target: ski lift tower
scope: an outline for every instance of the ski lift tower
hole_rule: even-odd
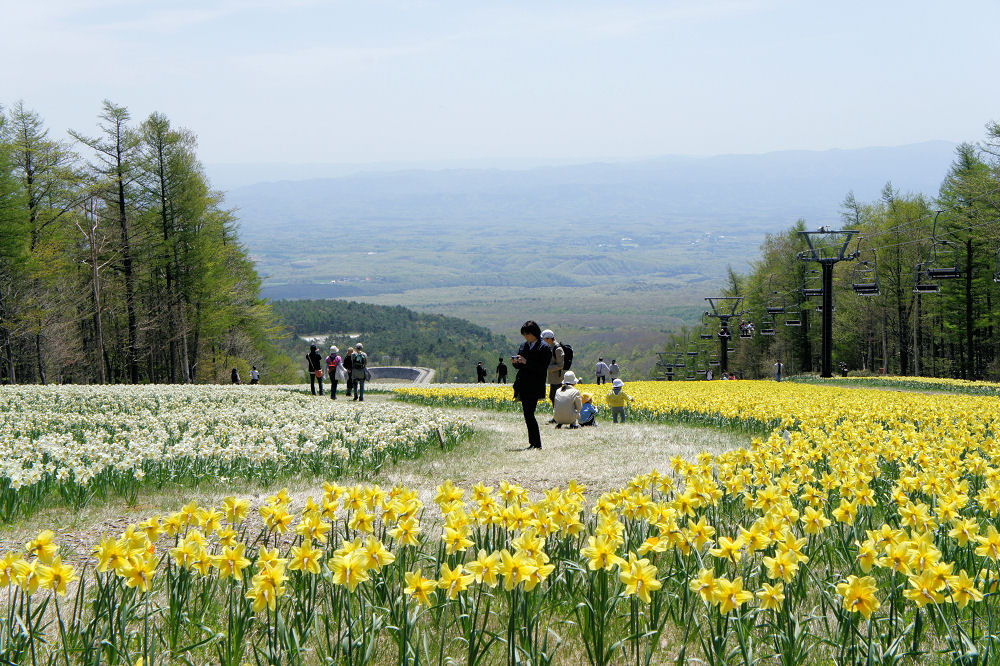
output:
[[[719,297],[709,297],[705,298],[713,311],[704,313],[710,317],[718,318],[720,322],[720,328],[717,334],[720,340],[719,367],[720,374],[728,371],[728,346],[732,336],[729,327],[729,319],[746,314],[739,309],[743,300],[743,296],[725,297]]]
[[[804,261],[813,261],[819,263],[822,269],[822,361],[821,378],[832,378],[832,333],[833,311],[833,267],[837,262],[856,259],[857,253],[845,256],[849,242],[857,230],[830,230],[821,226],[818,231],[805,231],[799,232],[806,240],[810,250],[799,253],[798,258]]]

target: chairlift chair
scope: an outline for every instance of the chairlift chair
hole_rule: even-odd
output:
[[[960,260],[960,249],[958,245],[951,241],[944,239],[939,239],[936,234],[936,225],[941,211],[936,211],[932,233],[932,244],[923,268],[928,280],[956,279],[961,277]],[[938,257],[940,251],[944,257]]]
[[[759,331],[761,335],[767,336],[771,336],[775,335],[774,324],[774,318],[770,313],[761,320],[760,330]]]
[[[802,293],[805,297],[823,296],[822,279],[822,273],[817,269],[811,269],[806,271],[803,282]]]
[[[866,260],[864,261],[859,261],[853,266],[852,281],[852,288],[855,293],[865,296],[876,296],[880,294],[880,285],[877,270],[877,260],[870,262]]]
[[[765,306],[765,310],[768,315],[777,315],[784,314],[784,310],[785,310],[780,293],[772,288],[773,275],[769,275],[768,280],[768,290],[767,288],[768,297]]]
[[[801,313],[800,308],[796,305],[785,307],[785,316],[784,325],[787,327],[801,327]]]
[[[753,335],[752,331],[749,326],[745,328],[741,328],[739,334],[739,338],[745,340],[752,339]]]
[[[919,294],[932,294],[940,292],[940,283],[931,278],[924,262],[920,262],[915,267],[915,275],[913,292]]]

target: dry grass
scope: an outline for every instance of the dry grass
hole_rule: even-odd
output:
[[[700,427],[638,423],[618,424],[602,420],[597,427],[571,430],[542,425],[543,450],[528,450],[524,423],[521,414],[470,409],[460,409],[475,420],[477,434],[451,452],[432,450],[418,459],[403,461],[384,471],[375,481],[386,487],[402,483],[418,491],[424,503],[431,504],[436,486],[447,479],[467,488],[479,482],[496,487],[503,480],[519,483],[535,494],[573,480],[587,485],[590,497],[621,486],[633,477],[655,468],[666,472],[672,457],[679,455],[692,460],[700,451],[716,452],[748,444],[749,435]],[[122,498],[93,502],[78,513],[65,506],[53,506],[16,525],[0,527],[0,551],[17,550],[42,529],[54,529],[66,560],[78,560],[86,556],[102,535],[119,534],[128,524],[162,513],[175,511],[192,499],[203,505],[218,505],[227,494],[250,498],[254,509],[279,487],[286,486],[299,507],[308,495],[320,496],[324,479],[311,477],[284,480],[270,489],[248,484],[204,484],[192,488],[178,487],[144,491],[136,506],[128,506]],[[371,395],[371,402],[389,400],[389,396]]]

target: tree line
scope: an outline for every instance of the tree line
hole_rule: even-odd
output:
[[[901,192],[887,182],[878,199],[864,203],[848,192],[840,208],[840,228],[857,230],[845,253],[854,260],[836,264],[834,275],[834,363],[855,372],[1000,380],[1000,340],[996,334],[1000,312],[1000,123],[989,123],[985,140],[960,145],[935,197]],[[755,335],[744,341],[734,331],[729,369],[754,378],[770,376],[774,362],[781,359],[790,373],[818,371],[821,346],[821,298],[806,296],[802,289],[818,286],[817,264],[798,259],[808,246],[800,232],[816,228],[801,220],[784,232],[766,236],[761,253],[744,275],[731,270],[721,295],[743,295],[745,315],[735,318],[754,322]],[[691,363],[676,375],[702,377],[718,347],[718,324],[706,322],[683,329],[670,337],[664,359],[670,363],[678,352],[696,359],[697,372],[690,373]],[[877,285],[877,293],[860,294],[855,285]],[[768,315],[768,308],[786,310]],[[773,328],[774,335],[760,334]],[[713,338],[702,339],[707,330]]]
[[[282,342],[284,352],[296,359],[302,359],[309,346],[301,336],[324,336],[324,354],[332,343],[344,351],[347,344],[362,342],[372,365],[399,365],[435,368],[437,381],[474,381],[477,361],[483,361],[492,377],[499,357],[507,358],[517,348],[509,340],[465,319],[435,314],[419,313],[401,306],[386,306],[342,300],[279,300],[273,302],[275,311],[289,327],[290,334]],[[298,364],[305,367],[305,360]]]
[[[244,247],[238,241],[236,215],[225,207],[221,193],[212,190],[196,153],[196,137],[157,112],[135,123],[126,107],[105,100],[93,132],[70,130],[66,139],[54,138],[38,114],[20,102],[0,111],[0,383],[80,383],[201,382],[227,381],[231,367],[269,366],[271,380],[287,376],[289,368],[272,343],[280,331],[268,304],[259,297],[261,281]]]

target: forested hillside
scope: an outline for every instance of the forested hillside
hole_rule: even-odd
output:
[[[848,192],[841,207],[842,228],[856,231],[845,253],[850,260],[836,265],[834,275],[833,366],[843,362],[851,372],[879,372],[880,367],[890,374],[952,377],[966,379],[1000,379],[1000,344],[996,331],[1000,315],[1000,124],[990,123],[984,142],[960,145],[935,197],[903,193],[888,182],[877,200],[864,202]],[[751,378],[769,375],[775,359],[782,359],[791,373],[818,371],[821,348],[821,312],[817,310],[822,290],[808,298],[803,290],[820,287],[817,263],[808,263],[797,258],[808,247],[801,232],[818,227],[801,220],[785,232],[767,236],[749,274],[731,273],[724,294],[744,296],[745,319],[756,322],[757,335],[749,340],[732,339],[735,352],[729,367]],[[706,321],[704,326],[673,336],[667,348],[669,360],[696,351],[695,363],[688,362],[679,374],[701,377],[718,348],[717,323]],[[774,335],[759,334],[773,328]]]
[[[284,339],[283,345],[289,355],[297,359],[304,357],[309,345],[301,336],[323,336],[325,349],[334,344],[343,349],[349,344],[362,341],[373,365],[399,365],[429,367],[437,370],[437,381],[475,381],[475,365],[481,359],[492,375],[498,358],[508,356],[516,349],[512,342],[464,319],[416,312],[400,306],[384,306],[341,300],[287,300],[272,302],[274,310],[290,328],[292,335]]]
[[[260,297],[260,280],[237,235],[235,218],[218,192],[212,191],[197,157],[195,136],[156,112],[140,122],[133,120],[125,107],[105,101],[94,131],[70,131],[65,141],[49,130],[40,117],[20,102],[0,113],[0,382],[89,382],[111,383],[228,381],[233,366],[246,378],[251,363],[267,369],[265,376],[276,381],[292,376],[271,340],[279,334],[269,307]]]

